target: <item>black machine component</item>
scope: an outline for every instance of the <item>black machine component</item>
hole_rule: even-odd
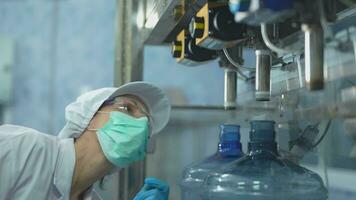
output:
[[[203,37],[204,33],[205,24],[204,19],[205,18],[201,17],[195,16],[194,18],[193,16],[191,23],[189,25],[189,29],[190,33],[193,38],[199,38]]]
[[[190,36],[190,35],[187,30],[182,30],[178,35],[172,46],[172,51],[173,57],[175,57],[178,63],[181,63],[187,65],[192,66],[200,64],[203,62],[209,61],[214,59],[217,58],[217,52],[214,50],[210,50],[196,45],[196,40]]]
[[[244,39],[245,25],[234,22],[234,16],[229,10],[227,3],[214,3],[208,2],[200,9],[196,15],[191,21],[189,28],[192,37],[196,38],[196,44],[203,47],[216,50],[230,47],[234,45],[240,41]]]

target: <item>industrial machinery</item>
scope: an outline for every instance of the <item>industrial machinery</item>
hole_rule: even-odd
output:
[[[333,122],[337,121],[340,126],[345,125],[345,130],[355,142],[356,122],[356,95],[355,91],[356,69],[356,1],[350,0],[200,0],[123,1],[119,0],[120,4],[118,8],[124,13],[119,16],[119,26],[131,21],[131,15],[137,16],[137,24],[133,24],[131,28],[119,28],[116,70],[122,75],[116,79],[117,84],[140,79],[136,74],[142,75],[142,50],[144,45],[171,45],[172,56],[178,63],[189,66],[203,65],[208,61],[219,59],[219,66],[225,71],[224,84],[224,105],[212,107],[207,106],[206,109],[220,109],[225,112],[234,113],[235,121],[245,121],[259,117],[275,120],[281,130],[286,130],[287,136],[283,141],[285,150],[284,155],[298,162],[309,152],[316,148],[324,138]],[[255,65],[245,65],[245,56],[254,52]],[[178,105],[174,108],[203,108],[195,105]],[[324,148],[319,154],[324,154],[330,151]],[[124,47],[123,42],[130,44]]]

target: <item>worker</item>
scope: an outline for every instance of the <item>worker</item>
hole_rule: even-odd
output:
[[[170,113],[170,105],[166,96],[160,89],[150,83],[142,82],[132,82],[117,88],[105,88],[96,90],[83,94],[74,102],[67,106],[65,112],[66,124],[57,136],[48,135],[29,128],[12,125],[0,125],[0,199],[13,200],[34,199],[38,200],[59,199],[69,200],[82,199],[100,199],[99,195],[94,191],[92,185],[105,176],[130,165],[137,161],[144,160],[146,145],[151,135],[159,132],[164,128],[168,121]],[[152,178],[145,181],[145,185],[134,200],[149,199],[161,200],[168,199],[168,185],[158,180]]]

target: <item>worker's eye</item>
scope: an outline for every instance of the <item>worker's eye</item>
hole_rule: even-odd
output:
[[[129,109],[127,105],[118,105],[117,109],[122,112],[129,114],[130,109]]]
[[[125,113],[129,115],[137,118],[142,117],[148,115],[145,112],[136,105],[132,104],[134,103],[126,102],[122,102],[124,103],[119,103],[117,106],[118,111]]]
[[[132,115],[134,116],[135,112],[135,109],[132,105],[128,104],[120,104],[122,105],[118,105],[118,110],[127,114]]]
[[[130,114],[134,114],[133,111],[134,113],[134,108],[130,105],[126,105],[126,111]]]

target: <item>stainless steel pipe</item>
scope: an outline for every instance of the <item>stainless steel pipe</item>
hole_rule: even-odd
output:
[[[232,109],[236,108],[237,86],[237,72],[233,70],[229,69],[225,69],[224,82],[224,108],[227,109]]]
[[[256,101],[269,101],[270,99],[271,88],[270,85],[270,74],[272,62],[271,52],[267,50],[256,50],[255,55],[256,53],[256,66],[255,93],[255,97]]]
[[[302,29],[305,35],[305,78],[306,86],[308,90],[319,90],[323,89],[324,85],[324,73],[323,69],[324,59],[324,37],[323,30],[320,24],[303,24]]]

